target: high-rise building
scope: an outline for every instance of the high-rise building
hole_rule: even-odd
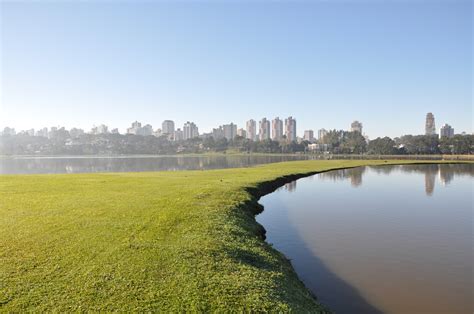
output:
[[[154,132],[153,131],[152,125],[148,124],[142,127],[142,125],[140,122],[136,121],[134,122],[133,122],[131,127],[127,129],[127,134],[131,134],[145,136],[155,135],[156,137],[156,133]]]
[[[328,132],[326,129],[322,128],[323,129],[319,129],[318,132],[318,140],[321,142]]]
[[[48,137],[48,128],[44,127],[46,128],[43,128],[39,130],[36,131],[36,136],[45,137],[45,138]]]
[[[237,130],[237,136],[244,137],[242,138],[247,138],[247,133],[245,129],[241,128]]]
[[[97,135],[102,134],[107,134],[108,132],[108,127],[106,125],[102,124],[98,126],[94,126],[91,130],[91,134]],[[53,128],[52,129],[53,131]]]
[[[256,121],[252,119],[246,122],[246,127],[247,139],[254,141],[257,139],[257,128]]]
[[[425,129],[425,135],[434,135],[436,134],[435,121],[434,115],[430,112],[426,114]]]
[[[73,138],[77,138],[82,135],[84,134],[84,130],[76,128],[72,128],[69,132],[70,133],[70,137]]]
[[[213,128],[212,133],[212,137],[216,140],[224,138],[224,131],[222,126],[217,127],[219,128]]]
[[[175,127],[174,121],[170,120],[164,120],[162,123],[162,134],[164,135],[166,135],[164,134],[173,136],[174,135]]]
[[[282,139],[283,135],[283,121],[277,117],[276,118],[272,120],[272,139],[276,141],[278,141]]]
[[[182,130],[179,128],[175,130],[174,135],[174,139],[175,141],[179,141],[184,139],[184,135]]]
[[[296,133],[296,120],[291,117],[291,116],[286,119],[285,120],[285,133],[287,141],[292,142],[292,141],[296,141],[297,134]]]
[[[196,123],[190,122],[189,121],[185,123],[183,127],[183,139],[185,140],[194,138],[199,136],[198,127],[194,124]]]
[[[5,127],[2,133],[2,135],[9,135],[11,136],[16,135],[16,132],[14,128],[6,127]]]
[[[444,124],[440,129],[439,137],[445,137],[450,138],[454,136],[454,128],[453,128],[449,125],[448,124]]]
[[[363,127],[362,123],[356,120],[355,121],[351,123],[351,132],[360,132],[358,133],[362,134],[362,129]]]
[[[270,121],[269,121],[265,118],[263,118],[259,123],[259,140],[263,141],[264,140],[270,139]]]
[[[305,130],[304,133],[304,140],[313,143],[315,139],[314,138],[314,131],[312,130]]]
[[[140,134],[141,135],[145,136],[149,136],[153,135],[153,130],[152,125],[148,124],[143,127],[142,128]]]
[[[131,127],[127,129],[127,134],[130,134],[139,135],[141,127],[141,123],[137,121],[136,121],[132,123]]]
[[[233,123],[228,124],[222,126],[223,130],[224,136],[227,140],[231,140],[234,139],[237,134],[237,125]]]

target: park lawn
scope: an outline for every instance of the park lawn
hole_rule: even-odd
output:
[[[261,226],[254,220],[254,214],[258,212],[257,195],[275,187],[267,183],[288,175],[299,175],[345,167],[392,163],[385,161],[298,161],[263,165],[250,168],[197,171],[45,175],[0,175],[0,311],[70,311],[74,310],[111,311],[160,311],[164,312],[191,311],[273,311],[317,312],[325,310],[299,280],[287,259],[263,240]],[[392,161],[400,165],[410,161]]]

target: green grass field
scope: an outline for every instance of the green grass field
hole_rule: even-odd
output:
[[[216,311],[240,310],[314,312],[324,310],[299,280],[285,257],[263,241],[260,227],[253,218],[258,209],[255,195],[275,186],[261,184],[288,175],[306,173],[351,166],[385,164],[380,161],[300,161],[265,165],[249,168],[197,171],[55,175],[0,175],[0,311],[69,311],[73,310],[114,311]]]

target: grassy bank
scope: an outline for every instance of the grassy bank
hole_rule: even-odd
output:
[[[299,161],[258,166],[251,168],[198,171],[56,175],[34,175],[0,176],[0,311],[45,310],[65,311],[76,310],[202,311],[235,309],[283,311],[323,311],[321,307],[299,280],[287,260],[262,240],[262,229],[254,220],[254,214],[260,210],[256,198],[295,177],[336,168],[364,165],[386,164],[386,161]]]

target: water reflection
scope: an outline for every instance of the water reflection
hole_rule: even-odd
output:
[[[474,165],[470,164],[414,165],[367,167],[333,171],[298,180],[298,185],[290,185],[264,197],[259,201],[266,209],[256,218],[267,230],[267,241],[291,259],[294,268],[307,287],[313,291],[321,301],[337,313],[372,313],[381,312],[404,313],[473,313],[472,258],[473,211],[472,200],[472,179],[474,175]]]
[[[353,187],[357,187],[362,185],[362,176],[365,171],[366,171],[366,167],[357,167],[355,168],[344,169],[337,171],[332,171],[321,173],[319,176],[320,179],[325,180],[329,179],[335,181],[350,179],[351,184]]]
[[[284,186],[287,191],[291,192],[295,191],[297,183],[297,181],[293,181],[291,182],[284,185],[286,186]]]
[[[101,172],[128,172],[172,170],[196,170],[230,168],[247,167],[260,164],[287,161],[308,159],[304,156],[270,156],[237,155],[233,156],[154,156],[150,157],[146,156],[118,157],[50,157],[0,158],[0,174],[25,174],[48,173],[78,173]]]
[[[412,173],[419,173],[424,175],[425,192],[427,196],[432,196],[434,192],[437,178],[443,186],[447,186],[457,176],[474,176],[471,170],[472,166],[468,164],[419,164],[415,165],[376,166],[360,167],[326,172],[319,175],[319,180],[325,180],[329,179],[334,181],[349,180],[352,187],[357,187],[361,186],[363,182],[362,179],[364,173],[369,169],[374,172],[381,175],[388,175],[393,172]]]

